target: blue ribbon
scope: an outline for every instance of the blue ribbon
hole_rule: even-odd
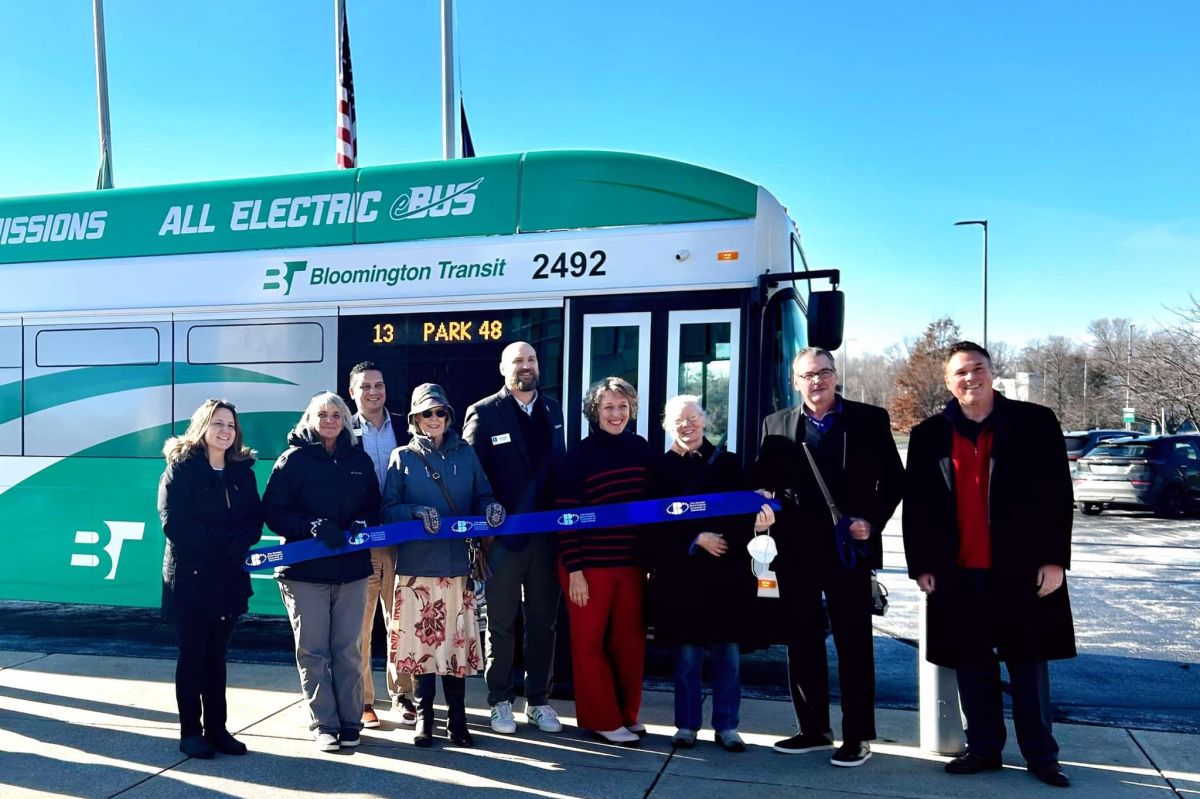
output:
[[[434,537],[427,533],[421,521],[400,522],[370,527],[352,536],[344,532],[347,544],[333,550],[317,538],[252,550],[245,557],[243,567],[246,571],[256,571],[364,549],[439,538],[462,538],[546,533],[640,525],[756,513],[764,503],[779,511],[780,504],[751,491],[737,491],[583,507],[510,515],[500,527],[489,528],[483,516],[443,517],[441,529]]]

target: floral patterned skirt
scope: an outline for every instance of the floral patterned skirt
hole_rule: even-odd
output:
[[[466,677],[482,670],[475,593],[468,588],[466,577],[430,577],[397,575],[391,621],[389,625],[389,659],[398,673],[411,675],[432,674]]]

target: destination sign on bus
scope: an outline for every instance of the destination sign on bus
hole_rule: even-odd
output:
[[[485,312],[476,314],[462,314],[412,315],[379,317],[372,319],[367,329],[368,339],[371,344],[377,346],[401,346],[443,344],[497,343],[506,341],[506,312]]]

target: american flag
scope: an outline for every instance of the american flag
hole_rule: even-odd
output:
[[[337,139],[336,162],[337,168],[355,168],[357,160],[356,115],[351,60],[350,40],[344,0],[337,0],[340,13],[340,35],[338,43],[337,92],[337,120],[336,133]]]

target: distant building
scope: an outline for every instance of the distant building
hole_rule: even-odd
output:
[[[1042,375],[1038,373],[1024,372],[1017,372],[1014,378],[996,378],[993,382],[994,388],[1002,393],[1008,398],[1017,400],[1042,403],[1044,394]]]

